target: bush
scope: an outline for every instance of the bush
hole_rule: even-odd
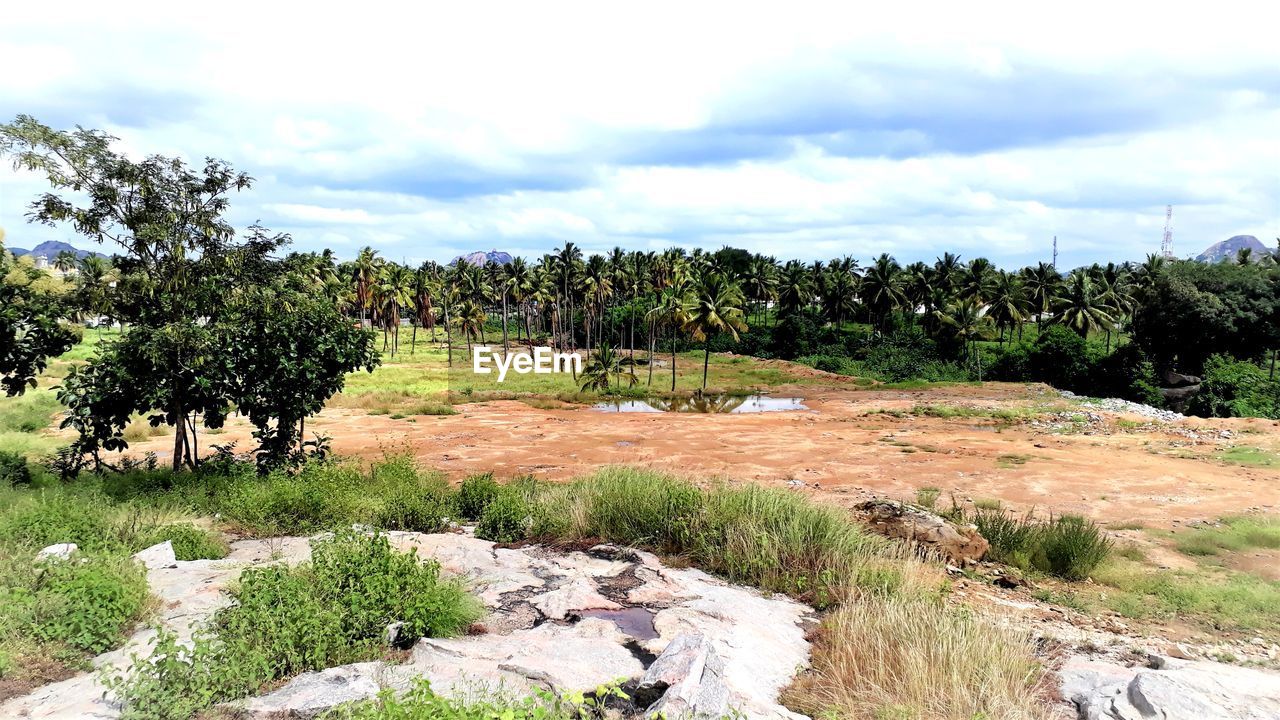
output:
[[[470,476],[464,479],[460,486],[456,500],[457,512],[459,517],[470,520],[480,520],[487,506],[498,496],[500,489],[493,477],[492,473],[484,473]]]
[[[21,454],[0,450],[0,485],[16,486],[21,485],[29,485],[32,479],[32,475],[26,459]]]
[[[127,549],[130,544],[129,530],[120,526],[116,519],[117,513],[108,497],[94,490],[59,489],[39,491],[21,499],[0,516],[0,538],[35,549],[58,543],[75,542],[81,550],[88,552]]]
[[[249,695],[268,682],[303,672],[375,658],[383,652],[385,627],[394,622],[405,622],[404,635],[441,637],[459,634],[481,615],[481,606],[455,581],[440,579],[438,563],[418,561],[416,554],[393,551],[385,535],[359,535],[348,530],[312,542],[312,560],[295,568],[276,565],[247,569],[233,595],[234,603],[215,615],[211,635],[197,635],[190,650],[181,648],[172,635],[162,635],[149,661],[136,666],[130,675],[110,681],[126,705],[125,718],[186,718],[211,705]]]
[[[502,543],[514,542],[528,537],[532,526],[532,519],[529,504],[524,496],[514,489],[505,488],[485,506],[476,529],[476,537]]]
[[[1089,393],[1091,388],[1090,377],[1093,366],[1093,360],[1086,341],[1079,334],[1062,325],[1054,325],[1046,328],[1036,339],[1028,355],[1029,374],[1032,379],[1047,383],[1056,388]]]
[[[1020,518],[1000,509],[978,510],[972,519],[979,532],[991,544],[990,559],[1024,569],[1034,569],[1070,580],[1085,580],[1112,552],[1112,543],[1095,523],[1079,515],[1064,515],[1055,517],[1046,522],[1037,521],[1029,515]]]
[[[220,559],[226,557],[230,549],[228,545],[221,535],[202,528],[187,524],[173,524],[160,527],[150,533],[137,549],[142,549],[167,541],[171,541],[176,559],[184,561],[203,559]]]
[[[146,606],[148,590],[143,569],[129,558],[104,556],[79,556],[71,561],[49,561],[37,582],[34,597],[34,635],[43,640],[61,642],[87,653],[102,653],[118,645],[124,635],[140,618]]]
[[[1215,355],[1206,360],[1203,379],[1199,393],[1192,398],[1188,410],[1193,414],[1206,417],[1263,417],[1275,419],[1280,418],[1280,384],[1268,377],[1268,372],[1250,362],[1237,360],[1227,355]]]
[[[1160,391],[1160,383],[1153,364],[1137,344],[1129,343],[1119,347],[1112,353],[1099,359],[1092,373],[1093,389],[1088,394],[1105,397],[1116,397],[1158,407],[1163,406],[1164,399]]]

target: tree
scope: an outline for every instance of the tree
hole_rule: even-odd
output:
[[[579,380],[583,390],[593,390],[607,393],[611,386],[611,376],[615,386],[622,387],[624,380],[629,388],[639,382],[634,372],[634,360],[617,352],[609,343],[603,342],[592,352]]]
[[[984,315],[979,305],[972,299],[965,299],[954,304],[943,316],[943,324],[951,329],[955,338],[963,344],[967,361],[976,361],[978,381],[982,379],[981,355],[977,348],[977,341],[990,338],[992,334],[992,319]]]
[[[694,340],[704,341],[704,366],[702,389],[706,389],[709,364],[710,339],[713,335],[728,332],[737,341],[739,331],[745,331],[747,327],[744,321],[742,308],[743,298],[739,287],[716,272],[704,276],[694,289],[692,300],[687,307],[684,326]]]
[[[1055,303],[1055,323],[1074,329],[1082,338],[1086,338],[1090,332],[1108,330],[1114,327],[1115,321],[1110,307],[1088,272],[1077,271],[1070,276],[1063,294]]]
[[[303,282],[271,256],[287,244],[290,237],[253,226],[241,241],[225,218],[230,194],[250,188],[253,179],[222,161],[208,158],[199,170],[174,157],[152,156],[136,162],[112,150],[113,137],[94,130],[57,131],[21,115],[12,124],[0,125],[0,154],[11,156],[16,166],[43,174],[53,188],[31,203],[30,219],[53,226],[65,223],[96,243],[110,239],[125,250],[116,263],[120,274],[116,312],[130,327],[115,342],[102,346],[99,355],[67,377],[59,396],[69,408],[64,425],[80,430],[79,449],[96,457],[99,449],[125,448],[122,430],[134,413],[146,413],[152,425],[167,424],[174,428],[173,469],[197,464],[196,423],[219,428],[231,407],[247,399],[238,394],[247,381],[237,373],[262,371],[243,360],[255,350],[251,343],[235,341],[244,302],[262,302],[262,291],[285,276],[289,282]],[[309,376],[298,379],[321,395],[347,372],[333,365]],[[341,322],[311,329],[316,342],[339,340],[345,325]],[[305,417],[315,406],[306,403],[296,411]],[[293,303],[299,298],[277,294],[272,298]],[[276,419],[294,416],[276,407]],[[361,351],[354,362],[368,358]]]
[[[60,322],[64,310],[57,299],[32,287],[34,269],[26,270],[15,268],[9,259],[9,255],[0,245],[0,385],[8,396],[20,395],[29,387],[35,387],[37,377],[47,366],[48,359],[66,352],[78,339],[77,334]]]
[[[690,304],[688,299],[689,289],[683,278],[678,278],[672,285],[662,292],[656,304],[648,314],[656,326],[666,326],[670,331],[671,355],[671,391],[675,392],[677,375],[676,366],[677,353],[676,334],[678,329],[683,328],[689,317]],[[653,358],[651,353],[649,362],[652,367]]]

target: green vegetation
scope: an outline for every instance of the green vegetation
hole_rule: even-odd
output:
[[[1194,570],[1158,570],[1131,560],[1117,557],[1110,560],[1095,571],[1094,580],[1110,589],[1102,603],[1124,616],[1138,619],[1167,620],[1176,618],[1194,622],[1218,630],[1277,632],[1280,628],[1280,619],[1275,610],[1280,604],[1280,582],[1269,581],[1252,574],[1202,566]]]
[[[600,716],[606,700],[613,697],[628,699],[618,686],[602,686],[587,694],[573,693],[571,697],[560,697],[546,691],[538,691],[526,697],[505,697],[496,691],[491,698],[475,697],[481,693],[470,693],[468,697],[460,699],[443,697],[432,691],[429,683],[421,680],[402,695],[386,690],[375,700],[363,701],[338,707],[322,716],[322,720],[417,720],[429,718],[447,718],[451,720],[579,720]]]
[[[1020,517],[998,508],[981,508],[969,519],[978,527],[979,533],[991,543],[989,558],[1026,570],[1033,569],[1069,580],[1084,580],[1112,554],[1112,544],[1103,531],[1086,518],[1074,515],[1055,516],[1046,521],[1040,521],[1028,515]]]
[[[1184,554],[1200,556],[1211,556],[1226,552],[1236,552],[1252,548],[1280,549],[1280,518],[1259,516],[1225,517],[1214,527],[1198,527],[1178,535],[1175,544],[1178,550]]]
[[[1236,446],[1227,449],[1218,454],[1218,459],[1228,463],[1245,466],[1258,467],[1271,467],[1280,466],[1280,454],[1260,448],[1244,446]]]
[[[246,570],[233,594],[234,604],[216,614],[210,634],[197,636],[191,649],[181,652],[173,634],[162,634],[150,659],[113,683],[126,704],[124,718],[185,719],[216,703],[250,695],[266,683],[302,672],[376,658],[385,650],[385,627],[394,622],[403,622],[406,637],[443,637],[459,634],[482,614],[480,605],[455,581],[441,580],[436,562],[420,562],[414,553],[394,552],[385,536],[356,534],[348,530],[327,538],[312,540],[312,560],[294,568],[275,565]]]

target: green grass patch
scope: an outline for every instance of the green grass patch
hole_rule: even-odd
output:
[[[1184,554],[1196,556],[1211,556],[1226,552],[1237,552],[1253,548],[1280,549],[1280,518],[1259,516],[1224,517],[1215,527],[1200,527],[1178,534],[1175,541],[1175,547]]]
[[[1021,454],[1003,454],[997,457],[996,466],[1002,469],[1009,469],[1026,464],[1032,457],[1031,455]]]
[[[1037,520],[1029,515],[1019,517],[1001,509],[980,509],[970,519],[991,545],[989,558],[1026,570],[1033,569],[1069,580],[1084,580],[1113,553],[1113,544],[1099,527],[1088,519],[1075,515],[1056,516],[1046,521]]]
[[[1250,574],[1203,566],[1196,570],[1158,571],[1126,558],[1114,557],[1092,574],[1095,581],[1114,589],[1106,594],[1105,605],[1127,617],[1138,619],[1165,620],[1176,618],[1194,621],[1213,630],[1280,632],[1280,582],[1269,581]]]
[[[1217,458],[1224,462],[1237,465],[1252,467],[1275,467],[1280,466],[1280,455],[1262,448],[1243,446],[1235,446],[1218,454]]]

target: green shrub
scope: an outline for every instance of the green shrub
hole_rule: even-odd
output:
[[[457,635],[481,615],[481,605],[455,581],[440,579],[438,563],[418,561],[416,554],[393,551],[385,535],[359,535],[349,530],[312,541],[312,560],[294,568],[275,565],[247,569],[232,594],[234,603],[216,614],[209,635],[197,635],[190,650],[182,649],[171,635],[162,635],[148,662],[138,664],[129,675],[110,680],[125,703],[125,718],[168,719],[187,718],[212,705],[252,694],[266,683],[306,671],[376,658],[383,652],[385,627],[394,622],[405,622],[404,632],[408,637]]]
[[[464,479],[460,486],[456,500],[458,517],[470,520],[479,520],[483,514],[487,506],[498,496],[500,489],[493,477],[492,473],[484,473],[470,476]]]
[[[145,542],[141,543],[139,549],[167,541],[171,541],[176,559],[184,561],[203,559],[220,559],[226,557],[230,550],[229,546],[220,534],[189,524],[170,524],[156,529],[146,536]]]
[[[1085,580],[1112,552],[1112,543],[1095,523],[1081,516],[1068,514],[1055,517],[1041,529],[1039,541],[1045,564],[1041,569],[1068,580]]]
[[[1214,355],[1206,361],[1201,389],[1191,400],[1188,409],[1193,414],[1206,417],[1251,417],[1280,418],[1280,384],[1270,378],[1267,372],[1251,362],[1239,361],[1225,355]]]
[[[13,486],[31,484],[32,475],[25,457],[16,453],[0,450],[0,486],[6,485]]]
[[[1084,580],[1112,553],[1112,543],[1095,523],[1078,515],[1057,516],[1044,523],[1029,516],[1018,517],[1001,509],[983,509],[974,514],[973,521],[980,533],[992,545],[989,552],[991,559],[1024,569],[1034,569],[1070,580]]]
[[[1089,393],[1090,377],[1094,361],[1086,341],[1079,334],[1064,326],[1054,325],[1044,329],[1034,342],[1027,358],[1030,378],[1046,383],[1056,388]]]
[[[221,496],[214,498],[215,506],[229,519],[257,532],[265,534],[306,534],[360,522],[360,506],[370,498],[365,480],[356,468],[348,465],[327,463],[308,463],[295,476],[276,471],[264,477],[243,479],[230,485]]]
[[[426,680],[418,680],[410,690],[402,695],[390,690],[382,692],[377,699],[362,701],[338,707],[324,716],[324,720],[420,720],[431,719],[466,720],[575,720],[601,716],[602,697],[619,696],[620,690],[613,686],[598,688],[595,692],[572,701],[539,689],[524,697],[506,697],[499,693],[487,698],[481,693],[470,693],[464,698],[450,698],[436,694]]]
[[[476,529],[476,537],[502,543],[514,542],[528,537],[533,523],[529,503],[521,493],[511,488],[504,488],[485,506]]]
[[[72,561],[50,561],[45,563],[34,592],[34,634],[42,640],[61,642],[87,653],[102,653],[118,645],[127,631],[139,620],[146,606],[148,591],[144,572],[138,564],[125,557],[101,556],[78,556]]]

